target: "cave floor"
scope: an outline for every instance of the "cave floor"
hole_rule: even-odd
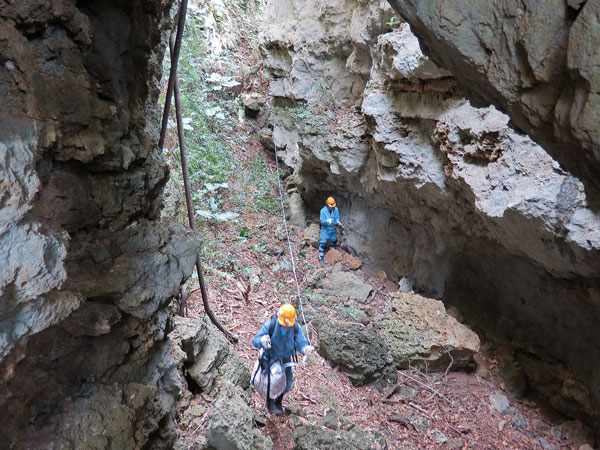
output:
[[[322,418],[330,411],[334,411],[360,426],[371,435],[384,437],[388,448],[482,448],[486,449],[561,448],[579,448],[560,439],[559,418],[548,415],[532,400],[514,398],[503,390],[502,380],[498,377],[498,363],[490,346],[483,342],[476,373],[457,372],[423,374],[415,369],[397,372],[399,384],[416,388],[418,394],[407,400],[398,400],[396,395],[389,395],[393,386],[380,390],[372,386],[354,387],[344,373],[333,367],[318,354],[295,370],[293,391],[284,398],[284,406],[301,407],[304,424]],[[261,176],[272,177],[266,192],[276,198],[277,191],[274,179],[275,163],[266,154],[255,136],[235,147],[233,166],[237,168],[226,195],[222,195],[223,209],[240,213],[237,221],[215,222],[206,221],[201,225],[206,248],[215,247],[218,251],[208,255],[205,267],[207,285],[212,308],[219,319],[240,338],[234,349],[252,368],[258,352],[251,344],[252,337],[284,299],[294,300],[295,292],[292,272],[287,264],[287,244],[281,240],[281,215],[263,195],[264,184],[248,182]],[[266,413],[263,397],[253,391],[251,403],[261,421],[261,431],[272,438],[276,449],[290,449],[294,447],[292,432],[299,419],[289,414],[279,417]],[[315,248],[303,245],[302,229],[292,229],[291,233],[301,284],[310,270],[318,267],[318,253]],[[204,314],[200,292],[191,294],[188,305],[188,317],[202,318]],[[495,394],[505,395],[513,408],[503,415],[491,406],[489,396]],[[199,427],[181,431],[182,435],[191,445],[196,437],[204,433],[205,422]],[[357,271],[377,287],[383,287],[376,274],[365,269]],[[372,308],[381,307],[391,283],[387,281],[386,288],[372,300]],[[260,283],[251,290],[247,298],[243,295],[253,274],[260,276]],[[318,335],[311,343],[318,348]]]

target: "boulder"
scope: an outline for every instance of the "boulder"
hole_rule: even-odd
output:
[[[316,319],[315,323],[319,337],[319,353],[333,364],[338,365],[346,372],[351,382],[355,385],[362,385],[381,378],[395,379],[395,370],[390,370],[393,364],[393,360],[387,347],[378,333],[373,329],[364,327],[362,324],[350,322],[343,314],[331,308],[326,315],[321,315],[324,319]]]
[[[183,412],[178,422],[179,426],[183,428],[190,428],[194,429],[199,427],[201,424],[204,416],[207,412],[209,408],[207,404],[204,400],[199,397],[199,400],[192,400],[189,406]]]
[[[402,278],[401,278],[398,284],[398,288],[400,292],[407,293],[413,292],[413,281],[405,277]]]
[[[256,119],[258,116],[261,110],[265,105],[266,101],[265,97],[257,93],[254,92],[250,93],[246,93],[242,94],[241,98],[244,109],[245,116],[252,119]]]
[[[264,128],[260,130],[259,135],[259,139],[261,143],[265,149],[271,151],[269,152],[274,152],[275,148],[275,144],[273,138],[273,136],[271,130],[267,128]]]
[[[209,448],[217,450],[236,450],[273,449],[273,444],[270,438],[264,436],[257,430],[253,428],[253,421],[254,413],[245,400],[243,392],[240,388],[230,383],[223,383],[212,409],[213,413],[209,421],[206,432],[206,438]]]
[[[290,223],[295,226],[299,228],[304,228],[306,225],[306,213],[304,203],[300,194],[294,191],[287,199],[287,203],[289,208]]]
[[[186,354],[186,361],[191,362],[195,362],[203,347],[209,334],[209,328],[203,320],[197,319],[192,319],[174,315],[171,319],[172,330],[168,336],[174,345],[180,347],[182,351]]]
[[[341,265],[336,265],[328,276],[322,278],[314,284],[316,288],[321,288],[324,294],[360,303],[365,303],[373,289],[372,285],[366,282],[360,277],[352,273],[343,271]]]
[[[500,414],[506,414],[510,407],[510,404],[506,396],[499,394],[495,394],[489,396],[490,403],[496,411],[497,410]]]
[[[219,377],[218,383],[221,384],[225,382],[231,383],[245,391],[248,391],[250,387],[250,376],[249,378],[250,371],[248,364],[236,353],[232,352],[226,356],[225,360],[218,369]]]
[[[277,239],[281,241],[285,241],[287,238],[287,234],[285,228],[282,224],[278,224],[275,228],[274,231],[274,235]]]
[[[312,224],[304,229],[303,236],[305,244],[313,247],[318,249],[320,242],[320,229],[318,224]]]
[[[362,265],[363,264],[362,260],[356,257],[351,255],[348,253],[344,253],[342,257],[342,264],[347,268],[350,270],[355,270],[359,269]]]
[[[325,263],[330,264],[335,264],[341,261],[342,259],[342,254],[339,250],[335,249],[331,249],[324,255],[324,259]]]
[[[209,332],[205,343],[192,366],[188,368],[188,374],[196,383],[203,392],[210,392],[214,381],[218,374],[218,369],[224,359],[229,353],[229,344],[225,337],[213,326],[208,327]]]
[[[446,314],[445,309],[441,301],[431,299],[415,294],[397,292],[390,294],[391,299],[382,313],[373,319],[373,329],[379,333],[393,357],[395,364],[400,368],[407,368],[411,366],[433,371],[445,370],[452,363],[452,369],[464,368],[472,359],[473,354],[479,351],[480,342],[478,336],[468,328]]]
[[[312,450],[316,449],[343,450],[355,449],[366,450],[371,449],[374,443],[374,439],[370,436],[361,428],[357,426],[352,426],[351,429],[330,429],[325,426],[311,425],[304,425],[298,427],[292,432],[292,436],[296,445],[296,450]]]
[[[307,317],[314,323],[319,335],[319,350],[323,357],[342,368],[347,373],[353,384],[360,385],[376,380],[389,378],[395,369],[412,366],[432,371],[446,370],[452,360],[452,369],[461,369],[471,362],[473,354],[479,350],[479,339],[476,334],[446,313],[442,302],[417,295],[394,292],[390,294],[391,298],[383,312],[370,319],[371,311],[365,311],[361,305],[372,288],[359,277],[349,272],[343,272],[338,265],[333,268],[318,269],[310,273],[308,279],[309,286],[320,287],[324,295],[328,295],[331,301],[315,293],[307,297],[310,306],[307,310]],[[372,320],[374,325],[370,328],[364,327]],[[369,287],[360,294],[363,284]],[[337,301],[342,296],[346,301]]]

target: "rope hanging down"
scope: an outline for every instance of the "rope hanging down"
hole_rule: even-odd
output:
[[[174,43],[173,34],[170,36],[171,64],[171,69],[169,77],[168,86],[160,138],[159,142],[159,146],[162,152],[165,138],[171,100],[171,96],[174,90],[177,127],[181,162],[189,224],[191,229],[195,231],[195,217],[191,197],[182,119],[180,107],[179,85],[177,75],[177,67],[180,47],[187,8],[187,0],[182,0],[179,15],[177,34]],[[214,314],[209,304],[203,275],[203,271],[199,253],[196,256],[196,268],[205,311],[213,324],[230,339],[234,342],[238,341],[237,337],[223,327]]]
[[[308,325],[304,315],[303,306],[297,274],[296,269],[295,261],[291,245],[289,230],[287,224],[285,208],[281,185],[279,165],[278,161],[277,144],[274,149],[278,184],[279,197],[281,205],[283,220],[290,257],[297,291],[297,295],[302,317],[306,331],[306,338],[310,344],[310,337],[308,331]]]

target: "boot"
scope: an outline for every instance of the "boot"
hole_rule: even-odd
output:
[[[325,264],[324,259],[324,258],[321,254],[319,257],[319,262],[322,266],[323,265]]]
[[[275,405],[277,409],[281,411],[281,414],[284,414],[284,409],[282,404],[282,400],[285,394],[282,394],[276,398],[275,401]]]
[[[281,396],[274,400],[274,399],[269,398],[267,402],[267,407],[270,412],[276,415],[280,416],[284,414],[283,408],[282,408],[280,399],[284,397],[283,396],[282,394]],[[279,399],[279,403],[278,405],[278,401]]]
[[[276,408],[275,404],[275,400],[268,398],[267,401],[267,408],[269,412],[274,413],[275,413]]]

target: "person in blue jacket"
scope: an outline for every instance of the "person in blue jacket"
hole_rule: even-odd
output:
[[[330,243],[330,248],[335,248],[337,244],[337,235],[335,226],[337,225],[341,227],[340,216],[335,200],[332,196],[326,199],[326,206],[323,207],[320,212],[320,223],[321,227],[319,253],[319,262],[324,265],[324,255],[326,246],[328,240]]]
[[[304,355],[308,355],[314,351],[314,347],[310,345],[302,331],[301,327],[296,323],[296,312],[294,306],[288,303],[284,303],[280,308],[273,329],[271,323],[271,319],[264,323],[260,330],[254,337],[252,341],[253,346],[259,349],[264,349],[263,358],[267,358],[267,353],[270,353],[269,358],[271,363],[278,360],[283,364],[290,363],[292,354],[298,349]],[[275,399],[267,398],[267,406],[269,410],[277,415],[282,415],[284,412],[282,404],[283,396],[292,389],[293,373],[292,367],[286,367],[285,371],[286,377],[286,387],[283,394]]]

